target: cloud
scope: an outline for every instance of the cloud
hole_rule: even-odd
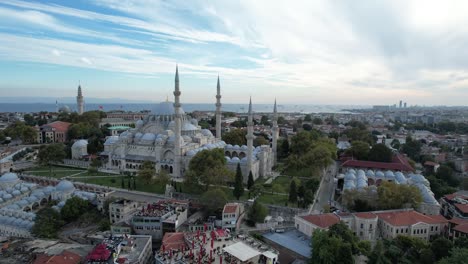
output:
[[[60,50],[53,49],[52,52],[53,55],[58,57],[61,56],[62,52],[58,51]]]
[[[35,34],[15,34],[7,31],[0,35],[0,57],[15,60],[51,63],[149,76],[172,73],[175,63],[179,62],[185,73],[203,81],[219,73],[228,84],[234,86],[239,94],[234,96],[276,94],[291,102],[391,103],[404,96],[408,101],[439,103],[442,97],[448,104],[465,94],[468,83],[468,53],[465,48],[468,43],[468,4],[464,1],[362,1],[357,3],[344,1],[320,1],[298,0],[294,4],[278,1],[192,1],[98,0],[80,9],[59,5],[6,0],[0,4],[0,14],[20,22],[22,26],[34,24],[38,27],[73,35],[86,36],[82,38]],[[54,58],[46,56],[52,50]],[[53,50],[61,51],[58,56]]]

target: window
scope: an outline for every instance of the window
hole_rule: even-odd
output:
[[[362,230],[363,227],[364,229],[364,224],[362,222],[360,226]]]
[[[431,231],[434,231],[434,226],[431,226]]]
[[[400,233],[399,232],[399,229],[396,229],[396,234]]]
[[[413,230],[413,234],[416,234],[416,230]]]
[[[370,223],[369,228],[372,229],[372,224],[371,225]]]
[[[438,226],[436,226],[435,229],[435,231],[438,231]]]

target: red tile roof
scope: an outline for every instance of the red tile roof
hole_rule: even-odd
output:
[[[449,222],[457,225],[462,224],[468,224],[468,220],[467,219],[463,219],[456,217],[455,217],[451,219],[450,218]]]
[[[359,218],[371,219],[375,219],[377,216],[377,215],[371,212],[361,212],[359,213],[355,213],[354,215]]]
[[[466,224],[462,224],[458,225],[454,228],[453,229],[453,230],[467,234],[468,234],[468,223]]]
[[[182,232],[177,232],[173,233],[165,233],[164,237],[163,237],[161,249],[164,247],[164,251],[175,249],[181,249],[181,248],[186,246],[185,242],[184,233]]]
[[[327,213],[329,214],[311,215],[301,216],[304,220],[313,224],[321,228],[327,228],[331,226],[340,222],[340,221],[339,217],[332,213]]]
[[[458,208],[457,209],[464,213],[468,213],[468,204],[466,204],[454,203],[454,206]]]
[[[67,132],[69,128],[71,125],[71,123],[59,121],[56,121],[51,123],[43,125],[42,127],[50,127],[55,129],[55,131],[62,132]]]
[[[81,258],[79,255],[69,251],[65,250],[59,255],[54,255],[50,256],[46,254],[42,254],[38,255],[36,259],[33,263],[36,264],[76,264],[81,263]]]
[[[376,213],[380,219],[394,226],[407,226],[416,224],[422,222],[422,223],[433,224],[446,223],[449,221],[442,217],[438,216],[434,216],[424,215],[418,212],[412,210],[410,211],[402,211],[384,212]]]
[[[438,163],[430,161],[427,161],[423,164],[426,166],[432,166],[433,167],[439,165]]]
[[[468,200],[468,195],[465,195],[457,193],[453,193],[451,194],[445,195],[444,197],[448,200],[452,200],[456,198],[457,197],[461,198],[462,199]]]
[[[223,213],[234,213],[236,212],[239,205],[235,203],[229,203],[231,204],[227,204],[224,206]]]
[[[393,158],[392,162],[377,162],[371,161],[353,160],[349,160],[345,161],[342,163],[342,167],[352,167],[369,168],[383,170],[391,170],[396,171],[413,172],[414,170],[408,162],[408,161],[405,157],[400,154],[396,154]]]
[[[94,248],[92,252],[88,254],[87,259],[87,260],[94,261],[106,261],[110,258],[111,252],[112,251],[108,250],[106,245],[104,244],[99,244]]]

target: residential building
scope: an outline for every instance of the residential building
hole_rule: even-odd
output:
[[[455,217],[468,220],[468,191],[461,191],[459,192],[443,196],[439,201],[441,205],[441,214],[450,219]]]
[[[234,231],[239,228],[242,219],[244,215],[244,208],[243,204],[237,203],[229,203],[224,206],[222,216],[222,228],[224,229],[228,228],[232,231]]]
[[[327,230],[333,225],[342,221],[362,240],[366,240],[373,241],[378,238],[394,238],[399,235],[405,235],[413,237],[417,237],[422,239],[427,240],[437,235],[445,234],[448,229],[448,220],[440,215],[425,215],[413,210],[391,210],[387,211],[379,211],[356,213],[333,213],[313,215],[295,216],[295,225],[298,230],[310,238],[315,230]]]
[[[144,206],[131,217],[131,224],[135,233],[141,235],[151,235],[154,241],[161,240],[165,232],[176,232],[180,226],[186,222],[188,213],[188,202],[172,201],[160,201],[156,203]]]
[[[454,239],[461,237],[468,237],[468,219],[461,219],[456,217],[449,220],[449,230],[448,234],[449,238]]]
[[[59,121],[56,121],[51,123],[40,126],[39,128],[37,141],[40,143],[62,143],[67,142],[68,138],[67,139],[67,135],[70,125],[71,127],[71,123]]]
[[[118,200],[109,204],[109,213],[110,223],[112,224],[124,221],[128,221],[133,215],[133,214],[137,212],[139,204],[136,202],[124,199],[120,200]]]
[[[107,239],[103,240],[101,244],[97,245],[86,257],[87,263],[111,263],[134,264],[148,264],[153,263],[152,258],[152,240],[151,236],[141,235],[125,235],[121,236],[113,236]]]

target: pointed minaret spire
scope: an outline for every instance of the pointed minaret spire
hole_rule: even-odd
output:
[[[219,74],[218,76],[217,82],[217,86],[216,105],[215,103],[216,109],[216,137],[217,139],[221,139],[221,102],[220,83]]]
[[[276,97],[275,99],[273,113],[272,132],[272,143],[273,161],[273,165],[276,165],[277,161],[277,143],[279,135],[279,129],[277,121],[278,119],[277,108]]]
[[[258,176],[256,172],[252,170],[253,158],[253,142],[254,138],[253,129],[253,120],[252,105],[252,101],[250,96],[249,107],[248,117],[247,128],[247,133],[246,137],[247,141],[247,171],[252,171],[254,179],[255,180]]]
[[[179,88],[179,84],[178,65],[176,65],[175,84],[175,89],[173,93],[175,98],[174,102],[175,120],[175,128],[174,134],[175,132],[174,155],[174,167],[172,175],[174,177],[181,177],[181,153],[182,155],[181,147],[181,143],[182,137],[181,133],[182,119],[181,109],[180,98],[181,93]]]

